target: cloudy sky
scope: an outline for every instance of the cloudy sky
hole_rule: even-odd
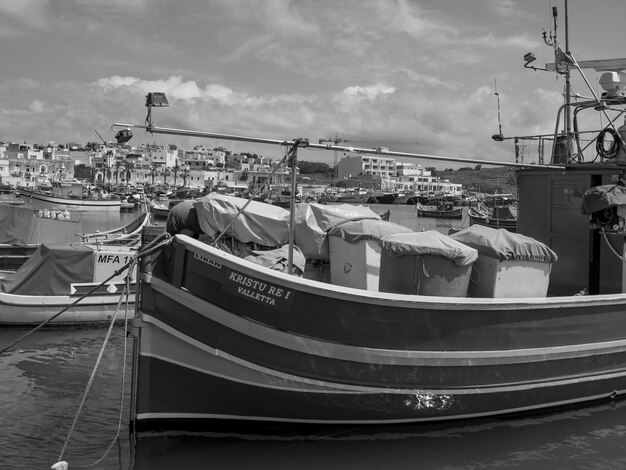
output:
[[[154,110],[154,124],[160,126],[278,139],[307,138],[314,142],[337,135],[356,147],[385,146],[400,151],[491,160],[513,161],[511,142],[494,143],[490,136],[498,131],[494,78],[500,94],[503,132],[508,136],[553,132],[555,110],[562,102],[563,80],[550,73],[524,70],[522,57],[531,50],[537,57],[537,66],[553,61],[553,52],[541,39],[542,30],[551,30],[551,7],[559,8],[559,41],[564,44],[564,0],[0,0],[1,65],[0,70],[0,140],[35,143],[99,141],[95,129],[107,140],[114,140],[113,122],[143,124],[146,115],[145,94],[150,91],[166,91],[171,108]],[[570,48],[578,61],[625,57],[623,27],[626,10],[625,0],[568,0]],[[188,147],[200,144],[279,157],[281,150],[277,147],[152,135],[137,130],[132,143],[175,143]],[[308,152],[300,158],[332,163],[332,152]],[[590,70],[589,81],[597,83],[597,74]],[[581,85],[573,90],[590,95]]]

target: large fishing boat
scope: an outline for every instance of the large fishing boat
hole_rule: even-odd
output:
[[[519,233],[475,225],[450,236],[414,232],[385,234],[374,244],[372,235],[346,230],[345,243],[355,247],[336,250],[342,255],[341,268],[346,274],[378,265],[380,282],[355,287],[340,285],[309,252],[304,270],[296,269],[297,250],[311,245],[296,228],[300,219],[293,210],[270,248],[286,249],[281,261],[262,266],[255,257],[239,256],[250,241],[236,232],[255,233],[268,227],[242,205],[230,221],[197,237],[176,234],[169,245],[141,262],[131,418],[136,430],[189,428],[244,432],[260,426],[279,432],[285,428],[360,427],[492,417],[621,398],[626,392],[626,275],[624,250],[626,231],[626,128],[615,129],[613,123],[625,104],[623,75],[605,70],[626,69],[626,61],[593,61],[604,72],[600,80],[606,92],[587,101],[568,102],[558,111],[565,130],[555,129],[551,162],[545,165],[499,162],[518,169]],[[294,186],[298,148],[306,147],[346,152],[346,147],[309,144],[307,139],[278,140],[156,127],[150,119],[156,96],[147,95],[148,116],[145,125],[115,124],[161,134],[245,141],[285,147],[285,161],[291,161]],[[569,121],[595,110],[610,118],[608,128],[572,133]],[[490,165],[492,161],[389,151],[388,155]],[[555,43],[558,74],[581,68],[570,53],[564,53]],[[312,246],[323,247],[328,233],[318,225],[307,232],[318,236]],[[610,134],[616,139],[609,150],[601,141]],[[584,147],[583,134],[598,145]],[[500,132],[493,139],[506,140]]]

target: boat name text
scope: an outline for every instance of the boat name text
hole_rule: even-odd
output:
[[[117,264],[121,263],[126,264],[132,259],[132,255],[124,255],[102,254],[98,254],[97,263],[112,263]]]
[[[225,287],[227,290],[237,295],[245,297],[257,303],[276,308],[285,311],[289,311],[293,297],[293,291],[279,286],[232,271],[226,278]]]
[[[208,264],[218,269],[222,269],[222,265],[214,260],[204,256],[194,253],[194,258],[198,260]]]

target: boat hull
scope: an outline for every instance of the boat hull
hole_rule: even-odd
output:
[[[441,210],[424,208],[421,204],[417,204],[417,215],[420,217],[443,218],[450,219],[462,219],[462,208],[458,208],[447,210]]]
[[[47,321],[63,309],[69,306],[78,299],[81,295],[65,296],[25,296],[0,293],[0,325],[4,327],[35,326]],[[134,292],[128,296],[128,311],[125,307],[126,303],[126,297],[118,308],[121,293],[100,295],[91,295],[68,309],[53,320],[49,324],[53,326],[82,326],[109,323],[117,309],[118,313],[117,318],[120,322],[125,318],[134,318]]]
[[[18,194],[32,206],[39,209],[57,209],[74,211],[93,212],[119,212],[121,207],[121,200],[101,199],[102,200],[86,199],[77,199],[49,196],[38,193],[28,190],[20,189]]]
[[[482,225],[496,229],[505,229],[511,232],[517,232],[518,225],[518,221],[515,219],[503,219],[483,217],[479,217],[469,214],[470,221],[470,225],[476,225],[474,224]]]
[[[262,268],[184,237],[177,237],[165,275],[147,276],[141,283],[139,350],[133,420],[138,429],[181,427],[219,428],[220,423],[244,421],[270,425],[379,425],[428,422],[493,416],[544,409],[619,396],[626,390],[626,295],[524,299],[478,299],[413,296],[335,287]]]

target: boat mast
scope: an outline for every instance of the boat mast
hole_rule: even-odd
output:
[[[571,161],[571,147],[572,143],[571,128],[571,110],[570,106],[571,102],[571,93],[570,72],[569,61],[565,61],[565,108],[564,112],[567,152],[567,162]],[[565,37],[565,50],[568,57],[570,57],[568,22],[568,0],[564,0],[565,20],[564,19]],[[556,37],[556,7],[554,8],[555,20],[555,39]]]

